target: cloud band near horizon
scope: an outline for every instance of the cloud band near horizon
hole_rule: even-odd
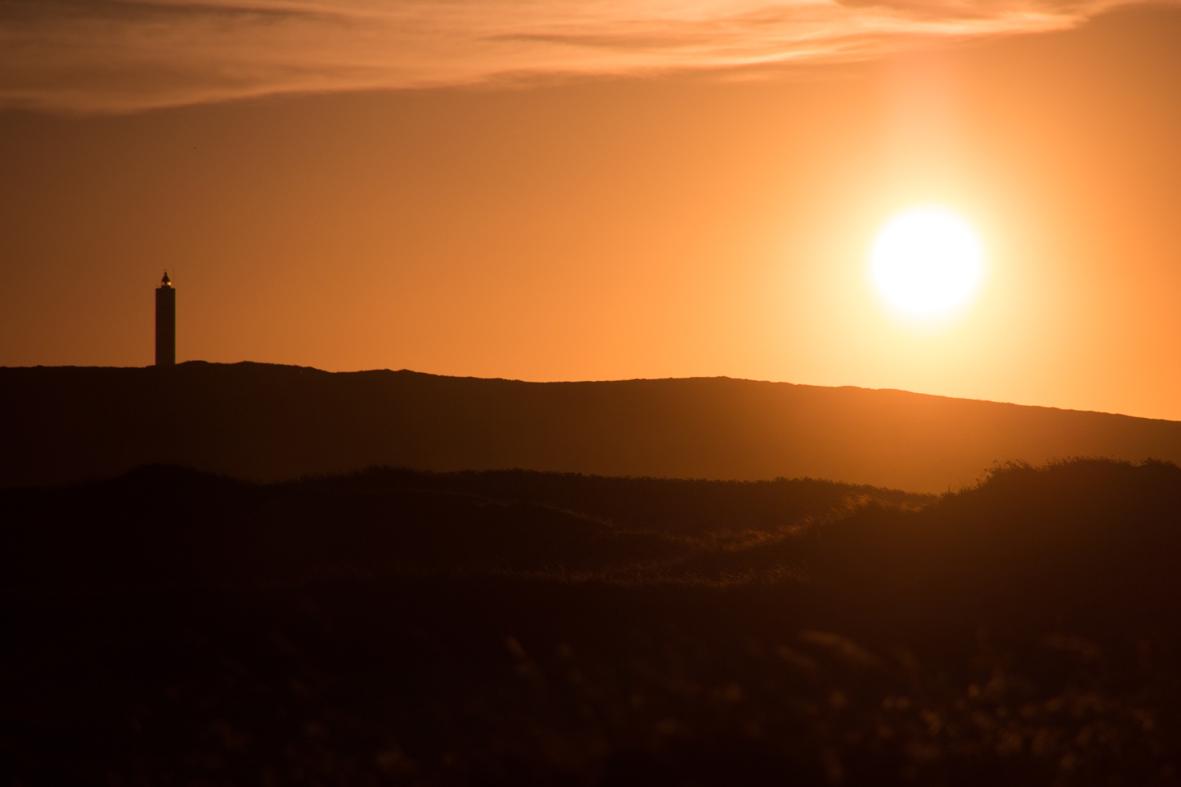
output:
[[[858,61],[884,56],[921,43],[1070,29],[1113,7],[1135,4],[1134,0],[757,0],[227,0],[0,0],[0,107],[62,112],[130,112],[286,93],[397,89],[474,85],[502,79],[547,79],[572,76],[620,76],[678,72],[774,69],[796,64]]]

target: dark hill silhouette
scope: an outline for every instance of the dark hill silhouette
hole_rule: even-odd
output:
[[[116,479],[60,487],[0,490],[0,615],[10,647],[0,649],[0,757],[12,784],[134,784],[729,785],[1167,785],[1181,775],[1181,575],[1181,469],[1171,464],[1081,460],[1038,468],[1005,465],[971,488],[935,498],[815,481],[723,482],[600,478],[515,471],[445,474],[384,470],[263,485],[177,468],[148,466]]]
[[[5,449],[0,455],[0,484],[12,486],[113,476],[145,463],[175,464],[257,480],[292,478],[307,474],[347,472],[376,464],[435,470],[517,468],[610,475],[747,479],[808,476],[922,491],[941,491],[969,483],[994,461],[1040,461],[1078,456],[1181,461],[1181,423],[857,388],[829,388],[717,378],[554,383],[443,377],[407,372],[328,373],[308,368],[253,364],[220,365],[192,362],[173,368],[0,368],[0,408],[5,414]]]
[[[892,506],[914,506],[928,501],[925,496],[812,480],[740,482],[610,478],[517,471],[496,471],[441,474],[374,468],[354,475],[257,485],[182,468],[155,466],[140,468],[120,478],[69,487],[17,489],[0,492],[0,520],[11,523],[0,535],[0,585],[98,588],[116,586],[252,584],[295,584],[329,577],[381,577],[462,572],[532,571],[597,572],[667,563],[707,546],[741,542],[753,532],[762,536],[870,499]]]

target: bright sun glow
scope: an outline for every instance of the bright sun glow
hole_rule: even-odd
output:
[[[892,218],[879,232],[873,246],[871,258],[871,273],[879,292],[892,307],[909,316],[930,317],[945,315],[966,303],[978,288],[982,275],[983,254],[980,242],[970,225],[954,212],[938,206],[924,206],[908,210]]]

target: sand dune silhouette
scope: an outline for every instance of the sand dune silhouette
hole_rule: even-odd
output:
[[[404,371],[329,373],[307,368],[246,363],[226,365],[189,362],[173,369],[49,368],[0,369],[0,406],[11,415],[0,465],[0,485],[55,483],[120,474],[145,463],[173,464],[255,480],[273,480],[386,465],[432,470],[519,468],[592,474],[752,480],[804,476],[937,493],[973,482],[993,462],[1018,460],[1036,463],[1077,456],[1181,461],[1181,423],[857,388],[830,388],[718,378],[555,383],[444,377]]]

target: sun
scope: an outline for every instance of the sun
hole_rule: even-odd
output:
[[[983,274],[983,253],[981,244],[971,225],[957,214],[941,206],[930,205],[911,208],[891,218],[877,234],[871,253],[870,268],[872,278],[880,294],[893,309],[909,317],[930,318],[948,315],[966,304],[978,290]]]

